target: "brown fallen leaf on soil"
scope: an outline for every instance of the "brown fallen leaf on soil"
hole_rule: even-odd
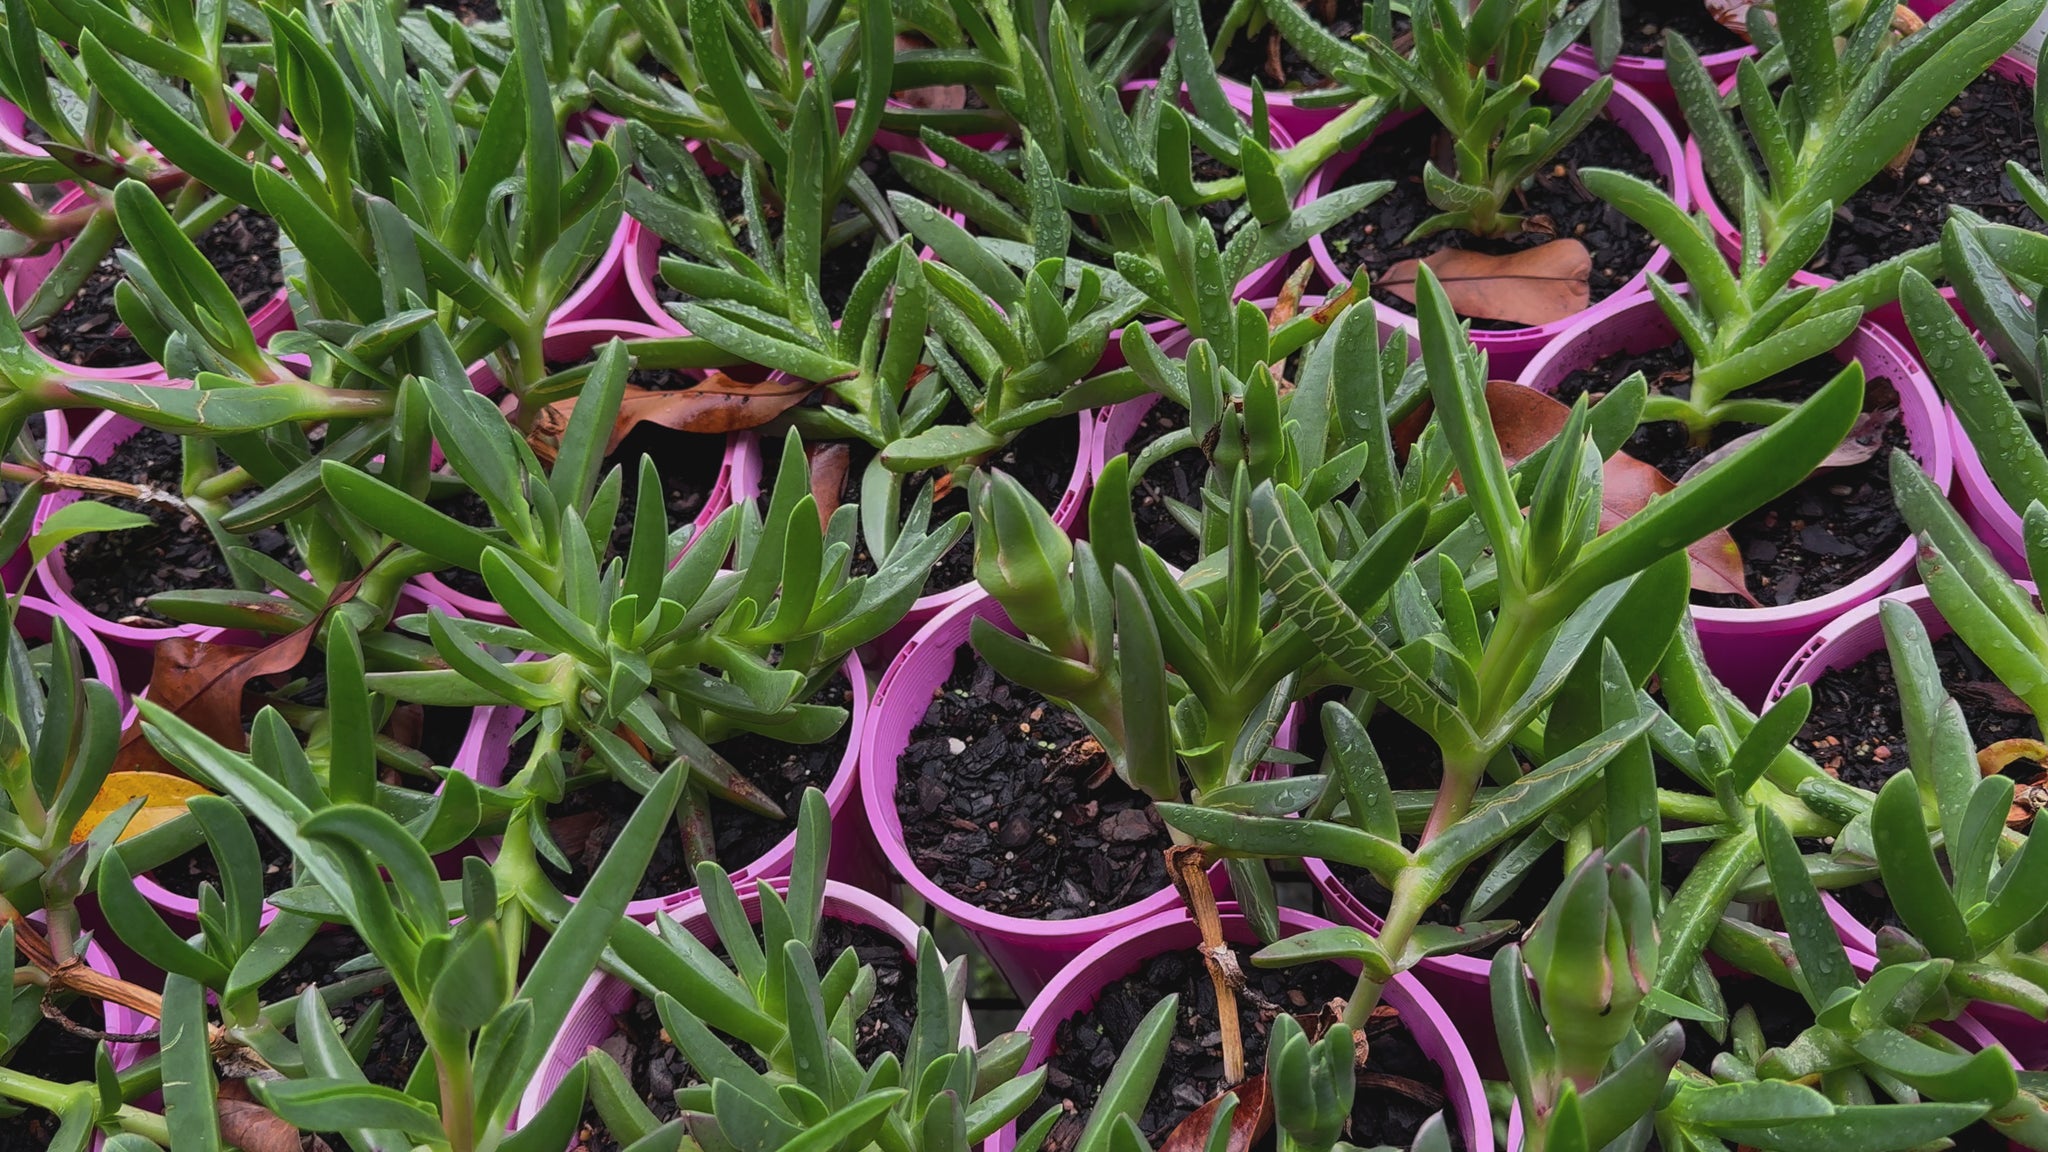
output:
[[[1548,394],[1507,381],[1490,381],[1486,387],[1488,409],[1505,463],[1511,467],[1528,458],[1562,431],[1571,409]],[[1600,531],[1607,532],[1646,506],[1654,498],[1674,490],[1676,485],[1650,464],[1618,451],[1604,462]],[[1719,530],[1694,543],[1687,551],[1691,561],[1692,587],[1698,591],[1739,596],[1754,602],[1747,589],[1741,552],[1727,530]],[[1396,451],[1403,459],[1434,411],[1428,400],[1393,429]]]
[[[841,496],[850,466],[851,457],[849,446],[842,442],[832,442],[807,449],[810,491],[816,503],[821,527],[826,529],[841,503]]]
[[[230,1079],[220,1083],[217,1100],[220,1135],[224,1142],[245,1152],[330,1152],[330,1146],[318,1136],[302,1136],[297,1128],[279,1117],[254,1099],[243,1079]]]
[[[104,820],[134,799],[141,798],[144,802],[129,820],[118,839],[122,842],[174,819],[186,811],[187,801],[195,796],[212,795],[204,788],[182,776],[150,771],[109,772],[95,797],[72,830],[71,843],[80,843],[90,836]]]
[[[606,447],[608,454],[635,428],[646,422],[677,431],[715,435],[756,428],[778,417],[807,398],[820,385],[781,374],[759,382],[741,381],[714,371],[692,387],[676,390],[652,390],[628,385]],[[528,441],[544,465],[551,465],[576,403],[573,398],[551,404],[540,413],[528,435]]]
[[[2014,738],[1996,742],[1978,751],[1977,756],[1980,773],[1987,777],[1999,774],[2016,763],[2028,762],[2028,770],[2015,775],[2015,795],[2006,820],[2008,828],[2024,830],[2030,826],[2041,808],[2048,805],[2048,771],[2041,766],[2048,761],[2048,744],[2029,738]]]
[[[1455,312],[1461,316],[1534,326],[1568,318],[1584,310],[1590,302],[1590,254],[1582,242],[1567,237],[1504,255],[1454,248],[1443,248],[1421,261],[1434,272]],[[1406,302],[1414,303],[1418,261],[1409,258],[1392,266],[1378,284]]]
[[[1848,435],[1815,469],[1816,473],[1863,463],[1873,458],[1883,446],[1886,428],[1899,416],[1896,407],[1866,411],[1860,416]],[[1759,428],[1732,440],[1702,457],[1680,477],[1680,484],[1691,479],[1711,466],[1732,455],[1760,436],[1767,429]]]
[[[897,104],[919,109],[954,111],[966,108],[966,87],[961,85],[935,85],[899,91],[892,94],[892,100]],[[926,49],[932,47],[931,43],[920,35],[898,33],[895,38],[895,47],[898,52]]]
[[[1209,1136],[1225,1097],[1233,1091],[1237,1097],[1237,1106],[1230,1118],[1227,1152],[1247,1152],[1269,1132],[1274,1121],[1265,1073],[1260,1073],[1206,1102],[1183,1120],[1160,1147],[1160,1152],[1202,1152],[1209,1147]]]
[[[260,648],[177,637],[156,644],[148,698],[231,750],[242,751],[246,743],[241,721],[244,690],[252,679],[288,672],[304,659],[315,632],[309,626]],[[140,718],[124,735],[113,771],[175,771],[143,734]]]

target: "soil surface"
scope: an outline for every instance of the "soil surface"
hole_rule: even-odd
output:
[[[919,869],[954,895],[991,912],[1030,919],[1065,920],[1106,912],[1141,900],[1169,885],[1162,854],[1171,840],[1147,798],[1117,778],[1103,750],[1078,719],[1039,695],[1003,679],[966,644],[957,652],[953,670],[900,754],[896,801],[909,850]]]
[[[1748,42],[1713,19],[1699,0],[1618,0],[1622,36],[1621,54],[1652,59],[1663,59],[1665,32],[1679,32],[1703,56],[1747,47]]]
[[[115,286],[127,277],[111,253],[90,273],[80,291],[56,314],[30,333],[49,357],[81,367],[105,369],[150,364],[152,359],[121,322],[115,306]],[[221,275],[246,312],[254,312],[285,285],[277,247],[279,231],[274,220],[239,207],[208,228],[195,240],[201,252]]]
[[[1815,598],[1853,583],[1888,559],[1909,535],[1909,528],[1893,503],[1889,474],[1890,450],[1911,448],[1903,421],[1895,415],[1884,425],[1881,447],[1865,461],[1816,474],[1729,527],[1744,557],[1746,586],[1758,603],[1769,607]],[[1555,395],[1568,404],[1583,394],[1602,395],[1636,371],[1642,371],[1653,393],[1688,395],[1692,371],[1690,351],[1676,343],[1644,354],[1617,353],[1567,377]],[[1755,425],[1723,423],[1705,447],[1691,444],[1683,427],[1674,421],[1640,425],[1622,450],[1656,467],[1675,482],[1709,451],[1755,429]],[[1840,362],[1822,355],[1740,391],[1742,397],[1799,401],[1814,394],[1841,370]],[[1866,382],[1866,412],[1898,411],[1899,400],[1890,380],[1880,377]],[[1748,607],[1739,596],[1695,591],[1692,603],[1720,607]]]
[[[499,0],[413,0],[411,7],[433,7],[453,14],[466,25],[499,21],[503,18]]]
[[[1174,517],[1169,500],[1198,510],[1201,506],[1201,488],[1210,466],[1200,447],[1189,447],[1153,464],[1137,482],[1133,496],[1133,513],[1139,539],[1151,546],[1168,563],[1185,571],[1201,559],[1199,540]],[[1189,427],[1188,410],[1170,399],[1161,398],[1147,411],[1124,450],[1134,466],[1145,449],[1168,434]]]
[[[856,1057],[867,1067],[886,1052],[903,1057],[916,1017],[916,964],[898,941],[878,929],[829,918],[823,919],[814,951],[821,975],[848,946],[854,949],[860,962],[875,971],[876,995],[855,1026]],[[632,1004],[613,1018],[619,1030],[597,1047],[612,1057],[626,1072],[641,1099],[663,1123],[680,1115],[673,1096],[677,1089],[703,1083],[694,1070],[668,1040],[653,1001],[636,995]],[[587,1106],[571,1152],[616,1152],[622,1146],[604,1127],[594,1107]],[[757,1052],[735,1041],[731,1049],[758,1069],[764,1066]]]
[[[873,249],[874,233],[870,230],[823,253],[818,271],[818,289],[829,314],[838,318],[861,274],[867,269]],[[759,246],[743,234],[746,227],[741,179],[731,172],[706,176],[734,233],[734,239],[745,250],[752,252]],[[872,143],[859,164],[885,199],[890,191],[915,192],[889,162],[889,149]],[[770,243],[779,242],[782,228],[782,209],[764,185],[764,212]],[[840,225],[861,215],[861,210],[849,193],[844,193],[834,209],[829,227]],[[654,280],[654,292],[661,303],[682,302],[693,298],[656,276]],[[690,259],[679,249],[665,242],[660,246],[660,255]]]
[[[1911,759],[1894,670],[1888,651],[1880,648],[1850,666],[1827,670],[1815,681],[1812,713],[1793,742],[1832,775],[1874,793],[1894,774],[1910,769]],[[2008,738],[2040,738],[2040,728],[2031,713],[1955,635],[1946,636],[1932,644],[1943,685],[1961,707],[1975,746],[1981,748]],[[1832,893],[1857,920],[1874,929],[1900,922],[1881,884],[1873,882],[1836,890]],[[2043,765],[2023,758],[2004,771],[2022,785],[2040,780]]]
[[[179,506],[107,496],[100,501],[116,508],[149,516],[151,526],[82,535],[63,544],[64,566],[71,580],[73,598],[96,615],[111,622],[139,618],[142,623],[171,623],[145,606],[147,597],[163,592],[233,586],[234,577],[206,525]],[[77,464],[99,477],[160,488],[173,494],[179,491],[183,467],[181,441],[170,434],[144,428],[129,436],[102,464]],[[296,552],[283,532],[267,527],[242,538],[246,544],[296,571],[300,565]]]
[[[177,895],[197,899],[201,885],[210,884],[218,891],[224,891],[220,866],[204,842],[199,846],[151,871],[149,877],[167,890]],[[262,824],[252,821],[250,825],[263,865],[263,893],[268,896],[291,886],[293,881],[293,859],[289,850]]]
[[[49,1020],[38,1020],[14,1048],[0,1052],[0,1064],[32,1073],[41,1078],[58,1083],[91,1082],[94,1076],[96,1043]],[[0,1121],[0,1152],[42,1152],[52,1146],[60,1126],[56,1115],[41,1108],[30,1107],[18,1115]],[[105,1027],[101,1004],[79,996],[64,1008],[66,1016],[81,1025],[96,1030]]]
[[[1047,1152],[1071,1152],[1116,1060],[1148,1012],[1168,995],[1179,995],[1176,1025],[1159,1077],[1137,1123],[1156,1148],[1183,1120],[1223,1090],[1223,1065],[1214,985],[1193,949],[1157,957],[1132,974],[1106,987],[1092,1008],[1058,1023],[1045,1092],[1019,1125],[1053,1107],[1065,1113],[1046,1141]],[[1358,1147],[1408,1147],[1423,1121],[1445,1107],[1444,1077],[1391,1009],[1385,1009],[1366,1026],[1371,1053],[1358,1083],[1345,1140]],[[1333,999],[1350,995],[1355,979],[1331,963],[1284,969],[1263,969],[1244,964],[1247,987],[1239,992],[1237,1006],[1248,1072],[1263,1071],[1267,1039],[1273,1021],[1282,1011],[1312,1020]],[[1269,1136],[1254,1148],[1272,1149],[1275,1141]]]
[[[1989,72],[1978,78],[1923,131],[1901,176],[1882,171],[1839,209],[1828,240],[1807,268],[1838,280],[1861,271],[1870,265],[1938,240],[1951,203],[1967,208],[1993,221],[2041,230],[2043,224],[2024,203],[2004,170],[2007,160],[2016,160],[2032,172],[2041,172],[2040,157],[2031,114],[2033,92],[2024,85]]]
[[[1610,118],[1597,118],[1504,207],[1527,217],[1528,228],[1512,236],[1485,239],[1460,230],[1441,232],[1408,244],[1404,238],[1416,227],[1439,212],[1423,192],[1424,163],[1434,157],[1440,169],[1452,171],[1448,157],[1438,153],[1446,138],[1434,120],[1425,114],[1380,133],[1335,182],[1339,188],[1380,180],[1394,181],[1393,188],[1367,208],[1327,230],[1323,236],[1337,267],[1350,279],[1361,264],[1372,273],[1375,298],[1409,313],[1413,306],[1376,285],[1394,264],[1451,247],[1503,254],[1528,249],[1555,237],[1580,239],[1591,253],[1590,302],[1597,302],[1612,294],[1644,268],[1657,247],[1651,235],[1585,189],[1576,175],[1582,166],[1622,170],[1666,189],[1670,183],[1656,168],[1650,154]],[[1473,329],[1508,330],[1523,326],[1498,321],[1474,319]]]
[[[402,1090],[416,1063],[426,1054],[422,1033],[395,986],[388,984],[344,1003],[328,1005],[330,1016],[342,1025],[344,1036],[377,1004],[383,1009],[362,1070],[371,1083]],[[318,932],[294,960],[262,987],[259,994],[263,1003],[272,1004],[295,997],[310,986],[326,986],[362,971],[378,968],[373,960],[358,964],[369,952],[360,938],[347,928],[337,926]]]
[[[1017,479],[1048,511],[1055,510],[1070,481],[1079,446],[1079,425],[1077,416],[1059,416],[1030,427],[984,463]],[[936,594],[974,583],[973,533],[971,529],[938,559],[924,584],[923,595]],[[878,452],[869,444],[846,440],[849,459],[838,497],[842,505],[860,503],[863,474]],[[965,484],[951,484],[934,502],[929,525],[935,527],[969,508]],[[904,475],[900,488],[900,515],[910,510],[926,481],[942,476],[938,470]],[[781,441],[771,437],[761,440],[763,487],[772,487],[781,458]],[[871,575],[878,569],[862,539],[849,564],[849,575]],[[757,499],[765,512],[771,492],[763,491]]]
[[[1793,742],[1829,773],[1856,786],[1876,792],[1895,773],[1909,769],[1911,760],[1892,661],[1882,646],[1853,665],[1824,671],[1814,684],[1812,714]],[[1932,643],[1944,687],[1961,707],[1975,745],[1980,748],[2010,738],[2039,738],[2041,730],[2030,712],[1953,633]],[[2009,774],[2030,776],[2039,768],[2023,760]]]
[[[813,745],[796,745],[749,733],[720,742],[716,749],[784,809],[788,818],[777,821],[713,798],[712,824],[719,863],[734,872],[762,857],[793,830],[799,801],[807,787],[826,788],[841,764],[853,733],[846,723],[832,739]],[[544,863],[551,877],[567,895],[580,895],[642,797],[624,784],[607,780],[570,791],[550,812],[550,830],[574,867],[566,874]],[[657,844],[655,857],[635,892],[635,899],[654,899],[696,888],[694,873],[677,836],[665,833]],[[812,698],[814,703],[851,709],[851,688],[844,675],[837,675]],[[517,771],[531,745],[530,735],[512,754],[507,771]]]

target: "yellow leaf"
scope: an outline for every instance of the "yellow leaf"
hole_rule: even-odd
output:
[[[145,802],[128,823],[118,840],[124,841],[166,823],[184,813],[189,799],[211,793],[185,777],[150,771],[130,771],[110,774],[97,795],[72,831],[71,842],[78,843],[90,836],[100,823],[137,797]]]

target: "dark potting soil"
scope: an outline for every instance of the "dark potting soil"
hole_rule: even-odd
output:
[[[146,621],[169,622],[146,607],[146,598],[161,592],[233,586],[233,575],[205,523],[178,506],[105,496],[100,501],[116,508],[149,516],[151,526],[82,535],[63,544],[65,569],[72,582],[72,596],[92,613],[112,622],[139,616]],[[143,427],[128,438],[103,461],[88,468],[94,476],[159,488],[174,494],[179,491],[183,467],[181,442],[170,434]],[[296,571],[299,567],[297,553],[283,532],[265,527],[243,538],[246,544]]]
[[[1433,792],[1441,785],[1443,770],[1442,750],[1426,732],[1392,710],[1380,709],[1366,727],[1395,790]],[[1523,881],[1481,918],[1491,920],[1515,920],[1524,931],[1544,907],[1563,871],[1562,845],[1547,850],[1525,873]],[[1423,922],[1454,927],[1464,922],[1461,913],[1489,870],[1484,862],[1466,870],[1450,890],[1423,915]],[[1331,871],[1357,899],[1376,914],[1384,916],[1390,906],[1392,893],[1363,868],[1332,862]],[[1469,953],[1488,958],[1501,945]]]
[[[1829,773],[1855,786],[1876,792],[1893,774],[1910,769],[1911,758],[1890,652],[1881,647],[1854,664],[1826,671],[1815,681],[1812,713],[1793,742]],[[2028,708],[2008,691],[1959,638],[1951,634],[1932,643],[1943,687],[1960,704],[1975,747],[1981,748],[2009,738],[2038,738],[2041,730]],[[1900,922],[1881,884],[1868,883],[1841,888],[1832,893],[1854,917],[1873,930]],[[2023,785],[2040,780],[2042,764],[2021,758],[2004,771]]]
[[[55,359],[82,367],[106,369],[151,363],[150,356],[121,322],[115,306],[115,288],[126,276],[111,253],[89,275],[81,288],[61,310],[31,332],[43,350]],[[277,245],[279,231],[273,219],[238,208],[208,228],[195,240],[201,252],[224,279],[246,313],[255,311],[285,285]]]
[[[1066,490],[1079,449],[1078,418],[1063,415],[1030,427],[983,463],[1016,478],[1047,510],[1054,510]],[[939,558],[924,583],[923,594],[937,594],[975,582],[972,529]],[[846,440],[849,460],[839,497],[842,505],[860,502],[862,476],[877,452],[870,444]],[[935,527],[969,508],[965,484],[953,484],[935,500],[929,523]],[[908,512],[926,482],[942,475],[937,470],[904,476],[901,486],[901,512]],[[763,486],[772,486],[779,465],[781,446],[773,437],[761,439]],[[863,540],[849,563],[849,575],[871,575],[878,569]],[[757,498],[764,511],[771,493],[765,491]]]
[[[1812,712],[1793,742],[1829,773],[1855,786],[1876,792],[1894,774],[1911,767],[1899,693],[1889,652],[1882,647],[1853,664],[1823,672],[1814,684]],[[2026,705],[2011,694],[1963,642],[1952,634],[1932,643],[1943,687],[1960,704],[1975,746],[1981,748],[2006,739],[2040,737],[2040,728]],[[2032,761],[2020,761],[2007,773],[2032,779],[2040,770]]]
[[[1866,383],[1865,412],[1893,411],[1877,452],[1863,462],[1818,473],[1729,527],[1744,557],[1747,589],[1763,606],[1783,605],[1817,597],[1851,584],[1885,561],[1910,534],[1893,501],[1889,473],[1891,450],[1911,448],[1903,421],[1896,416],[1900,401],[1890,381],[1879,376]],[[1582,394],[1602,395],[1636,371],[1642,371],[1652,392],[1688,395],[1692,371],[1690,352],[1680,343],[1639,354],[1618,353],[1568,376],[1555,395],[1568,404]],[[1691,444],[1681,424],[1667,421],[1641,425],[1625,444],[1623,451],[1658,468],[1668,478],[1677,480],[1709,450],[1755,429],[1753,425],[1727,423],[1718,428],[1706,448]],[[1840,362],[1822,355],[1741,391],[1744,397],[1798,401],[1813,395],[1842,369]],[[1695,591],[1693,604],[1720,607],[1749,607],[1739,596]]]
[[[1169,500],[1198,510],[1201,506],[1201,488],[1210,466],[1201,448],[1192,446],[1153,464],[1138,481],[1133,492],[1133,514],[1139,538],[1153,548],[1166,562],[1184,570],[1201,559],[1200,541],[1173,515]],[[1124,449],[1134,464],[1146,448],[1168,434],[1189,427],[1188,410],[1172,400],[1161,398],[1147,411]]]
[[[1329,88],[1333,83],[1270,24],[1258,34],[1248,36],[1240,27],[1216,67],[1219,75],[1249,84],[1256,81],[1269,91]],[[1338,38],[1347,41],[1363,29],[1366,15],[1366,0],[1311,0],[1301,6],[1311,17]],[[1205,25],[1212,41],[1216,30],[1232,6],[1230,0],[1206,0],[1202,6]],[[1404,19],[1396,15],[1397,36]]]
[[[1460,230],[1438,233],[1411,244],[1403,241],[1412,229],[1439,212],[1423,192],[1423,165],[1435,155],[1442,129],[1425,114],[1379,134],[1337,180],[1338,188],[1391,179],[1393,188],[1368,207],[1323,233],[1337,267],[1350,278],[1361,264],[1373,275],[1375,298],[1408,312],[1413,307],[1376,285],[1390,268],[1401,260],[1425,257],[1448,246],[1504,255],[1537,246],[1553,237],[1579,239],[1591,253],[1590,302],[1598,302],[1619,289],[1647,264],[1657,245],[1648,233],[1585,189],[1576,175],[1582,166],[1620,170],[1668,189],[1668,180],[1657,170],[1650,154],[1613,120],[1600,117],[1568,145],[1506,207],[1527,217],[1532,230],[1501,238],[1481,238]],[[1510,330],[1521,325],[1475,318],[1474,330]],[[1448,169],[1448,161],[1439,157],[1438,167]]]
[[[730,872],[760,859],[794,829],[798,805],[806,787],[826,788],[842,762],[852,734],[848,723],[830,740],[810,745],[796,745],[749,733],[720,742],[716,750],[786,811],[786,819],[774,820],[713,797],[711,817],[718,860]],[[550,831],[573,866],[567,874],[544,862],[551,878],[567,895],[580,895],[642,798],[638,792],[610,779],[572,790],[550,812]],[[635,899],[657,899],[696,887],[693,869],[677,836],[665,833],[657,843],[655,856],[635,891]],[[815,703],[851,708],[851,685],[838,674],[813,699]],[[530,733],[514,750],[507,771],[517,771],[531,745]]]
[[[813,952],[821,974],[846,948],[853,948],[860,963],[875,971],[875,997],[855,1025],[855,1054],[863,1066],[870,1066],[886,1052],[902,1058],[917,1015],[915,959],[904,952],[901,943],[878,929],[828,917],[822,921]],[[673,1096],[678,1089],[702,1084],[701,1079],[667,1037],[653,1001],[636,995],[631,1005],[613,1018],[618,1030],[597,1047],[612,1057],[626,1073],[638,1096],[663,1123],[680,1114]],[[571,1152],[616,1152],[622,1146],[604,1127],[594,1107],[586,1106]],[[749,1047],[735,1042],[728,1046],[757,1070],[765,1068],[760,1056]]]
[[[344,1034],[377,1005],[382,1004],[382,1014],[362,1068],[370,1083],[401,1090],[426,1050],[422,1033],[394,984],[386,983],[346,1002],[328,1004],[328,1014],[342,1025]],[[354,966],[347,973],[340,970],[368,955],[368,949],[354,932],[339,926],[316,933],[295,959],[263,986],[258,995],[265,1005],[292,999],[310,987],[331,985],[359,972]]]
[[[1135,973],[1105,987],[1093,1006],[1057,1024],[1045,1091],[1026,1118],[1057,1108],[1064,1113],[1047,1140],[1047,1152],[1071,1152],[1112,1066],[1148,1012],[1168,995],[1179,995],[1175,1029],[1159,1077],[1137,1123],[1155,1148],[1190,1114],[1224,1090],[1218,1007],[1211,976],[1192,948],[1153,958]],[[1344,1140],[1358,1147],[1408,1147],[1421,1124],[1446,1105],[1444,1076],[1390,1009],[1375,1016],[1365,1028],[1371,1051],[1360,1076]],[[1331,963],[1280,969],[1262,969],[1244,965],[1246,986],[1236,994],[1247,1071],[1262,1072],[1270,1027],[1281,1012],[1311,1021],[1333,1000],[1351,995],[1356,979]],[[1253,1148],[1275,1146],[1270,1136]]]
[[[469,729],[473,713],[470,708],[438,707],[424,707],[421,712],[420,735],[415,748],[435,765],[444,766],[452,765],[460,751]]]
[[[2024,84],[1987,72],[1975,81],[1923,131],[1901,176],[1882,171],[1839,209],[1828,240],[1807,268],[1840,280],[1871,265],[1938,240],[1951,204],[1968,208],[1993,221],[2041,230],[2043,224],[2024,203],[2004,171],[2007,160],[2016,160],[2031,171],[2040,172],[2040,157],[2032,120],[2032,91]]]
[[[824,252],[820,260],[818,289],[829,314],[838,318],[871,257],[874,232],[868,231]],[[759,247],[752,238],[736,235],[746,227],[741,178],[729,172],[707,178],[741,247],[752,252]],[[878,144],[871,145],[859,164],[885,199],[890,191],[915,192],[889,161],[889,150]],[[780,240],[782,226],[781,205],[767,202],[768,190],[764,187],[764,214],[771,244]],[[827,228],[860,217],[862,211],[849,194],[843,194]],[[654,285],[655,296],[663,303],[690,301],[691,297],[657,276]],[[687,258],[680,249],[663,242],[659,254]]]
[[[430,7],[454,14],[465,25],[493,22],[503,19],[499,0],[414,0],[412,7]]]
[[[156,883],[174,894],[196,899],[202,885],[210,884],[218,891],[223,891],[222,872],[211,851],[203,844],[153,870],[148,874]],[[262,867],[263,892],[267,896],[291,886],[293,881],[293,858],[291,852],[262,824],[252,821],[249,826],[255,838]]]
[[[57,1084],[89,1082],[94,1078],[96,1041],[75,1033],[48,1019],[37,1020],[15,1048],[0,1052],[0,1063]],[[41,1108],[27,1107],[21,1114],[0,1122],[0,1152],[43,1152],[52,1146],[60,1126],[56,1115]],[[86,1028],[98,1030],[105,1026],[100,1002],[80,996],[64,1007],[66,1017]]]
[[[1117,778],[1105,753],[1081,721],[1038,694],[1006,681],[964,643],[956,653],[953,670],[900,754],[896,801],[909,851],[921,871],[959,898],[995,913],[1029,919],[1066,920],[1106,912],[1146,898],[1169,884],[1163,854],[1171,839],[1147,798]]]
[[[1618,0],[1621,31],[1621,53],[1655,60],[1663,58],[1665,32],[1677,31],[1703,56],[1747,47],[1748,41],[1714,20],[1700,0]]]

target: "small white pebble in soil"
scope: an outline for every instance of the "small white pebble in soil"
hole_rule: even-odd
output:
[[[964,752],[966,748],[966,743],[958,737],[949,737],[947,742],[949,753],[956,756]]]

